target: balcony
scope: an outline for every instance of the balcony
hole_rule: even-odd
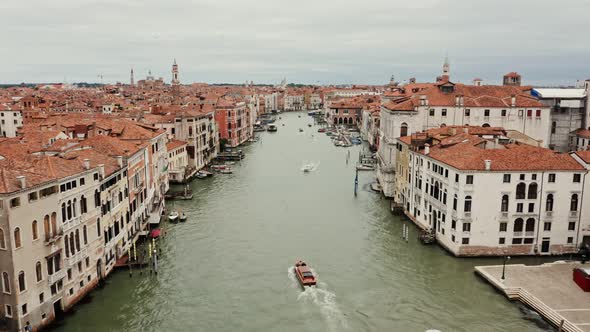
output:
[[[571,218],[577,218],[578,216],[578,211],[570,211],[569,216]]]
[[[47,280],[50,285],[51,285],[60,280],[64,278],[66,274],[66,270],[62,268],[61,270],[57,271],[50,275],[48,275]]]
[[[524,235],[526,237],[534,237],[535,232],[533,231],[526,231]]]
[[[508,219],[508,212],[501,212],[500,217],[500,219]]]
[[[553,211],[546,211],[546,218],[552,218],[553,216]]]
[[[77,216],[70,220],[63,223],[62,228],[64,232],[67,232],[72,229],[80,225],[81,221],[81,216]]]
[[[516,232],[516,230],[513,234],[513,237],[522,237],[524,234],[524,232],[520,231],[521,232]]]
[[[64,232],[63,229],[61,229],[54,235],[50,234],[46,234],[45,237],[45,242],[43,242],[47,245],[52,245],[58,241],[62,237]]]

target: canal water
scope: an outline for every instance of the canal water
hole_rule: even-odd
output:
[[[193,200],[168,203],[169,209],[180,209],[189,215],[185,224],[165,224],[166,236],[162,240],[162,254],[157,276],[135,272],[131,279],[126,271],[114,272],[104,289],[93,292],[88,303],[78,306],[57,330],[64,331],[425,331],[432,329],[443,331],[545,331],[548,327],[511,303],[474,275],[473,266],[481,264],[500,264],[502,259],[460,259],[452,257],[437,246],[423,246],[417,240],[417,229],[410,225],[409,242],[402,239],[402,225],[407,222],[391,214],[388,201],[370,190],[369,184],[375,180],[372,172],[360,172],[358,197],[354,196],[355,163],[362,147],[336,148],[326,135],[317,133],[317,126],[307,127],[314,121],[304,113],[281,114],[276,133],[261,133],[259,141],[243,148],[246,158],[234,166],[234,173],[192,182]],[[297,258],[305,259],[319,276],[319,288],[303,290],[296,281],[291,267]],[[307,161],[317,165],[312,172],[305,173],[300,169]],[[346,163],[349,150],[350,162]]]

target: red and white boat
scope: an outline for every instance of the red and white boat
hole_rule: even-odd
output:
[[[295,265],[295,273],[299,281],[302,285],[303,286],[315,286],[317,282],[316,278],[311,270],[304,261],[300,260],[298,260]]]

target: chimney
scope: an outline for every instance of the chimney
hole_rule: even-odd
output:
[[[511,106],[514,107],[516,106],[516,95],[512,95],[511,98]]]
[[[426,95],[420,95],[420,105],[422,106],[426,106],[427,104],[427,102]]]
[[[100,178],[103,179],[105,176],[105,169],[104,164],[100,164],[98,165]]]
[[[84,159],[83,161],[83,165],[84,169],[89,170],[90,168],[90,160],[88,159]]]
[[[430,150],[430,146],[427,142],[424,147],[424,154],[427,155],[429,154]]]
[[[460,106],[460,96],[458,95],[456,96],[455,97],[455,102],[456,106]]]
[[[16,178],[18,181],[21,189],[25,189],[26,187],[26,180],[25,176],[19,175],[21,176],[17,176]]]
[[[491,169],[491,160],[484,160],[485,165],[485,169],[486,171],[490,171]]]
[[[123,168],[123,156],[115,156],[115,158],[119,167],[119,168]]]

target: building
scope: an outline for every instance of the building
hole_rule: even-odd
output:
[[[286,93],[285,92],[284,101],[284,111],[301,111],[306,109],[305,98],[304,94],[300,94],[300,92],[294,91],[290,91]]]
[[[590,150],[590,130],[581,128],[576,130],[569,133],[568,151],[585,151]]]
[[[237,147],[252,137],[250,135],[253,131],[253,125],[250,121],[249,109],[243,101],[239,101],[229,97],[224,97],[220,99],[215,107],[215,118],[219,131],[220,140],[224,140],[226,147]]]
[[[438,243],[457,256],[536,255],[556,255],[576,252],[587,234],[588,224],[582,224],[582,202],[587,171],[575,158],[567,154],[557,153],[549,149],[520,143],[508,138],[503,128],[462,126],[434,129],[396,139],[397,153],[395,184],[397,198],[406,214],[421,228],[434,230]]]
[[[0,133],[2,137],[17,137],[17,132],[23,125],[23,116],[21,111],[16,109],[12,109],[9,107],[0,104]]]
[[[586,111],[585,106],[586,93],[584,89],[580,88],[534,88],[531,93],[541,102],[550,108],[550,128],[549,148],[562,152],[567,152],[570,148],[570,134],[571,132],[584,127],[585,115]]]
[[[169,181],[172,183],[183,183],[190,174],[189,167],[187,149],[187,143],[183,141],[175,140],[171,140],[167,142],[168,160],[168,167]]]

